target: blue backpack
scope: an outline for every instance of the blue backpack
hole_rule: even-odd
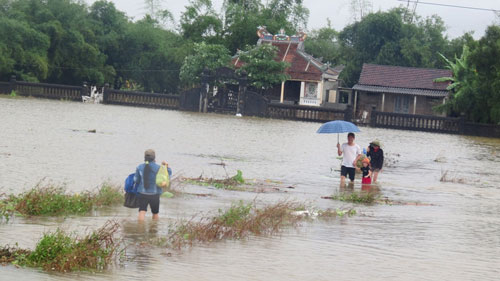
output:
[[[135,173],[131,173],[126,179],[125,182],[124,191],[128,193],[132,193],[137,194],[137,184],[134,183],[134,179]]]

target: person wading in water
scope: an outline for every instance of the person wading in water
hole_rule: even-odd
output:
[[[361,155],[361,150],[360,146],[354,143],[355,135],[354,133],[349,133],[347,137],[348,138],[348,142],[341,145],[337,142],[338,154],[340,156],[344,155],[341,168],[341,186],[345,186],[345,178],[348,174],[352,184],[354,182],[355,172],[356,163]]]
[[[136,168],[136,172],[134,178],[134,182],[139,185],[137,187],[139,206],[139,215],[138,217],[139,221],[143,221],[146,214],[148,205],[150,206],[153,219],[158,219],[159,215],[160,195],[162,194],[163,190],[156,185],[156,176],[161,166],[155,163],[155,151],[151,149],[145,150],[144,159],[145,162],[141,164]],[[167,165],[164,160],[162,164]]]

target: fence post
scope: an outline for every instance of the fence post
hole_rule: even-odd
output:
[[[462,135],[466,134],[465,133],[465,118],[462,114],[459,118],[458,125],[458,133]]]
[[[83,97],[86,96],[87,96],[87,83],[88,82],[84,81],[81,89],[81,94],[82,100],[83,102]]]
[[[9,95],[10,93],[11,95],[12,91],[16,91],[17,85],[16,80],[16,76],[14,75],[12,75],[10,79],[10,91]]]
[[[246,77],[247,75],[245,71],[242,71],[241,76],[241,77],[239,80],[239,88],[237,102],[237,110],[236,115],[242,116],[241,115],[242,110],[244,112],[245,93],[246,89],[247,79]]]
[[[200,95],[199,108],[199,112],[206,112],[207,105],[206,96],[208,95],[209,87],[209,71],[206,67],[202,72],[201,77],[201,84]]]
[[[370,116],[371,114],[370,119],[370,127],[376,127],[377,111],[373,110],[372,109]]]
[[[106,82],[103,88],[103,104],[107,104],[108,103],[109,95],[109,84],[107,83]]]
[[[346,109],[344,111],[344,121],[348,121],[351,122],[352,120],[353,114],[352,107],[351,105],[347,105]]]

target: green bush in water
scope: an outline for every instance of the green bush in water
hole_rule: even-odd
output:
[[[53,185],[42,186],[38,185],[34,188],[19,195],[11,195],[0,201],[0,216],[8,220],[11,215],[15,212],[25,216],[61,215],[78,214],[82,214],[87,213],[96,207],[109,206],[123,202],[123,192],[120,187],[104,183],[94,194],[88,191],[78,194],[67,194],[64,187]]]
[[[244,221],[249,215],[252,208],[252,204],[244,204],[242,200],[241,200],[236,204],[232,204],[230,208],[223,212],[220,208],[219,211],[219,216],[218,218],[222,223],[223,224],[227,226],[232,226],[241,221]]]
[[[231,178],[233,179],[233,180],[240,184],[246,183],[245,182],[245,181],[242,175],[242,171],[241,170],[237,170],[237,174]]]
[[[118,222],[107,222],[103,227],[82,238],[78,238],[59,229],[54,232],[44,234],[42,238],[37,244],[35,250],[30,253],[19,256],[15,263],[22,265],[33,267],[38,267],[48,271],[68,272],[77,270],[82,271],[100,271],[106,268],[111,262],[119,247],[120,243],[113,237],[119,228]]]

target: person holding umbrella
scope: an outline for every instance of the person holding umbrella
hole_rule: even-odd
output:
[[[359,146],[354,143],[355,136],[353,132],[360,132],[359,128],[354,124],[350,122],[342,120],[333,120],[335,121],[330,121],[323,124],[320,127],[317,131],[317,133],[322,134],[328,134],[337,133],[337,141],[338,155],[341,156],[344,154],[341,170],[341,186],[345,185],[345,178],[347,174],[352,182],[354,181],[356,162],[361,155],[361,150]],[[349,132],[348,137],[348,142],[341,145],[339,143],[339,133],[346,133]]]
[[[355,141],[355,134],[351,132],[347,135],[348,142],[341,145],[337,142],[338,153],[339,157],[343,155],[341,170],[341,186],[345,185],[345,179],[348,174],[351,183],[355,182],[354,181],[355,175],[355,170],[356,164],[361,155],[361,149],[359,145],[355,144],[354,139]]]

